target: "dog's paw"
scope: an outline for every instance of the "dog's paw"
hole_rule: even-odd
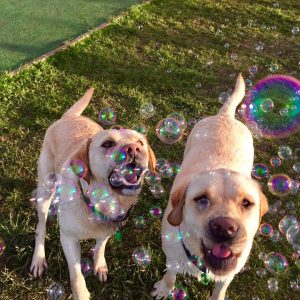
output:
[[[47,267],[48,267],[45,256],[44,254],[34,254],[30,268],[30,273],[35,277],[41,277],[41,276]]]
[[[94,274],[98,277],[101,282],[103,282],[107,281],[108,269],[105,259],[101,260],[101,261],[94,265]]]
[[[153,297],[158,300],[159,299],[167,299],[171,291],[171,289],[170,289],[166,286],[164,281],[163,280],[156,282],[154,285],[154,287],[151,293],[152,297]]]

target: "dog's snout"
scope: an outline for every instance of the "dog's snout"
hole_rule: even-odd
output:
[[[219,217],[212,220],[209,225],[210,232],[214,238],[218,240],[219,241],[224,241],[232,239],[234,239],[239,229],[239,225],[234,219],[227,217]]]
[[[124,150],[129,157],[133,157],[137,156],[137,154],[141,152],[140,145],[136,143],[130,143],[132,144],[128,144],[123,147]]]

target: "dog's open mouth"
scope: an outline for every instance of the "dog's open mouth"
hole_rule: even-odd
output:
[[[145,168],[133,162],[122,166],[119,166],[115,167],[109,176],[109,182],[112,188],[118,192],[124,195],[132,195],[136,194],[140,191],[141,187],[142,175],[145,169]]]
[[[210,249],[204,245],[203,241],[202,240],[201,245],[202,245],[204,265],[208,267],[211,271],[217,275],[224,275],[225,273],[230,271],[236,267],[238,257],[241,255],[233,253],[229,246],[225,243],[217,243],[211,248]]]

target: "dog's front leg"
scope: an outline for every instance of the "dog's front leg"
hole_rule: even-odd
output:
[[[224,281],[217,281],[214,288],[212,295],[209,299],[210,300],[224,300],[226,293],[228,287],[232,280],[234,276],[230,277],[229,277]]]
[[[175,270],[167,269],[167,271],[166,273],[161,280],[155,283],[153,291],[152,290],[151,294],[155,299],[164,299],[168,298],[170,293],[173,289],[176,281],[176,277],[177,273]]]
[[[81,272],[80,253],[80,245],[79,240],[77,240],[72,237],[65,235],[61,230],[61,234],[60,238],[64,253],[67,260],[69,270],[71,285],[74,297],[74,300],[90,300],[90,295],[87,289],[84,277]]]
[[[105,247],[109,237],[107,237],[103,239],[97,239],[96,244],[94,251],[94,274],[98,277],[101,282],[105,282],[107,279],[108,270],[104,254],[105,252]]]

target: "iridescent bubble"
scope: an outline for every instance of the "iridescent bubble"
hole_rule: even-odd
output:
[[[256,271],[257,276],[261,278],[267,275],[267,273],[266,269],[262,268],[258,268]]]
[[[65,295],[65,290],[61,283],[52,283],[48,289],[47,290],[47,296],[49,300],[60,300],[64,299]]]
[[[284,255],[280,253],[276,252],[271,252],[265,257],[264,264],[266,269],[270,272],[276,274],[280,274],[286,271],[288,267],[288,262]]]
[[[39,202],[41,202],[47,200],[51,197],[51,192],[50,192],[44,187],[39,187],[33,191],[31,195],[30,202],[34,203]]]
[[[169,166],[169,162],[165,159],[164,158],[160,158],[158,159],[157,159],[155,167],[159,172],[163,169]]]
[[[139,112],[142,118],[146,119],[152,117],[155,113],[155,109],[152,103],[144,103],[146,104],[142,104],[139,110]]]
[[[147,170],[145,174],[145,180],[150,186],[155,184],[159,184],[161,180],[161,178],[160,174],[149,170]]]
[[[87,172],[87,168],[84,162],[80,160],[76,159],[66,162],[68,163],[61,169],[62,174],[68,177],[72,178],[75,176],[79,177],[80,178],[84,178]]]
[[[51,204],[48,210],[48,217],[51,221],[52,220],[58,215],[58,204],[52,203]]]
[[[179,288],[175,288],[172,292],[171,295],[171,299],[176,300],[187,300],[189,299],[188,294],[186,288],[181,287],[177,287]]]
[[[166,117],[168,118],[172,118],[176,120],[179,124],[182,132],[186,129],[187,125],[186,121],[184,117],[181,113],[177,112],[174,112],[170,114]]]
[[[261,235],[264,236],[270,236],[270,235],[273,231],[273,227],[269,224],[268,223],[264,223],[260,225],[259,230]]]
[[[252,80],[248,79],[245,79],[245,83],[246,89],[248,89],[252,87],[253,85],[253,84]]]
[[[146,126],[143,124],[135,124],[137,125],[133,125],[132,129],[142,134],[146,134],[147,132]]]
[[[110,108],[109,107],[102,109],[99,113],[98,118],[101,124],[106,125],[111,125],[115,123],[116,119],[116,113]]]
[[[149,211],[151,217],[160,218],[162,217],[162,213],[163,213],[161,208],[158,206],[152,206]]]
[[[79,187],[78,182],[70,179],[68,178],[63,178],[56,187],[55,196],[53,196],[59,198],[60,204],[65,203],[71,201],[79,200],[81,196],[81,193]]]
[[[269,69],[271,73],[276,73],[279,69],[279,68],[278,64],[274,63],[271,63]]]
[[[288,109],[284,108],[282,108],[279,110],[279,114],[282,116],[287,116],[289,112]]]
[[[5,250],[6,246],[4,241],[0,236],[0,258],[2,256]]]
[[[259,163],[258,164],[254,164],[253,168],[252,169],[252,176],[253,176],[258,179],[266,178],[268,176],[269,172],[268,168],[265,164]]]
[[[223,104],[230,99],[230,94],[227,92],[224,92],[220,93],[218,98],[221,104]]]
[[[164,178],[168,178],[172,177],[173,173],[173,169],[171,165],[170,165],[168,166],[167,166],[163,168],[160,169],[160,175]]]
[[[198,81],[195,85],[196,90],[197,89],[201,88],[202,84],[199,82]]]
[[[298,173],[300,173],[300,162],[298,162],[293,165],[293,170]]]
[[[277,292],[278,290],[278,282],[276,278],[270,278],[267,283],[268,283],[268,289],[272,292]]]
[[[127,153],[123,148],[121,149],[113,149],[110,151],[108,151],[107,157],[113,162],[118,165],[123,163],[126,162],[127,158]]]
[[[110,188],[106,184],[102,183],[97,183],[90,186],[88,191],[88,195],[90,200],[89,206],[92,216],[93,220],[101,222],[102,221],[107,221],[111,219],[115,219],[115,218],[125,214],[126,213],[123,208],[122,209],[119,203],[112,192],[111,194]]]
[[[277,167],[281,165],[281,159],[278,157],[274,157],[272,158],[271,158],[270,162],[271,166],[276,167]]]
[[[284,235],[286,235],[287,232],[290,227],[296,224],[297,224],[297,219],[296,217],[291,215],[288,215],[286,216],[280,220],[279,224],[279,228],[280,232]]]
[[[297,180],[292,180],[291,187],[291,193],[292,195],[296,195],[298,192],[300,186],[300,182]]]
[[[159,198],[161,198],[165,192],[165,190],[162,185],[158,184],[154,184],[154,185],[150,187],[150,190],[153,196],[158,199]]]
[[[44,186],[49,193],[53,193],[55,191],[56,187],[56,183],[57,179],[55,173],[53,172],[48,174],[47,174],[44,179]]]
[[[134,226],[139,229],[141,229],[145,228],[146,224],[145,218],[142,216],[137,216],[139,217],[135,217],[133,220]]]
[[[264,48],[264,44],[261,42],[257,43],[255,46],[255,50],[258,52],[262,52]]]
[[[256,74],[258,69],[257,66],[254,65],[250,67],[249,68],[248,70],[251,75],[255,75]]]
[[[119,187],[123,185],[123,181],[124,179],[119,173],[115,172],[114,173],[113,172],[109,178],[109,181],[112,186],[116,188],[117,187]]]
[[[82,259],[81,257],[81,264],[80,262],[81,267],[81,271],[84,277],[86,277],[92,274],[93,272],[93,263],[91,259],[87,257],[83,257]]]
[[[228,49],[230,45],[228,44],[230,43],[225,43],[224,46],[224,48]]]
[[[181,164],[177,163],[172,163],[170,164],[173,170],[173,174],[174,178],[177,174],[179,174],[181,170]]]
[[[297,131],[300,126],[300,95],[297,94],[300,89],[300,82],[295,78],[283,75],[273,75],[265,78],[256,83],[248,93],[246,99],[245,115],[244,117],[247,124],[252,124],[256,122],[264,137],[271,138],[279,138],[287,136]],[[267,99],[271,99],[274,103],[272,111],[265,112],[265,105],[262,103]],[[287,110],[287,114],[283,116],[279,114],[281,110]]]
[[[292,225],[288,230],[286,234],[287,241],[292,245],[295,250],[299,251],[300,249],[300,223],[295,223],[297,224]]]
[[[291,185],[291,180],[289,176],[284,174],[276,174],[272,176],[271,176],[269,180],[268,181],[268,186],[269,190],[273,195],[280,196],[285,196],[289,194],[290,193]]]
[[[290,147],[288,146],[280,146],[278,151],[278,155],[281,159],[286,160],[291,159],[292,157],[292,151]]]
[[[151,262],[151,258],[149,253],[148,252],[146,248],[142,247],[137,247],[133,252],[132,257],[135,263],[139,266],[144,267],[148,266]]]
[[[172,118],[166,118],[161,120],[158,124],[156,128],[156,133],[159,139],[164,143],[169,144],[173,144],[179,141],[182,136],[182,132],[180,124],[176,119]]]
[[[266,113],[271,112],[274,108],[274,104],[272,100],[273,99],[265,99],[265,101],[264,99],[260,105],[261,110]]]
[[[290,281],[290,286],[292,290],[296,291],[300,291],[300,276],[297,276],[299,277]]]
[[[198,121],[197,120],[196,118],[192,118],[190,119],[189,119],[188,123],[188,127],[191,129],[196,125]]]
[[[296,27],[293,27],[291,31],[293,35],[298,35],[300,31],[300,28],[298,26],[294,26]]]

